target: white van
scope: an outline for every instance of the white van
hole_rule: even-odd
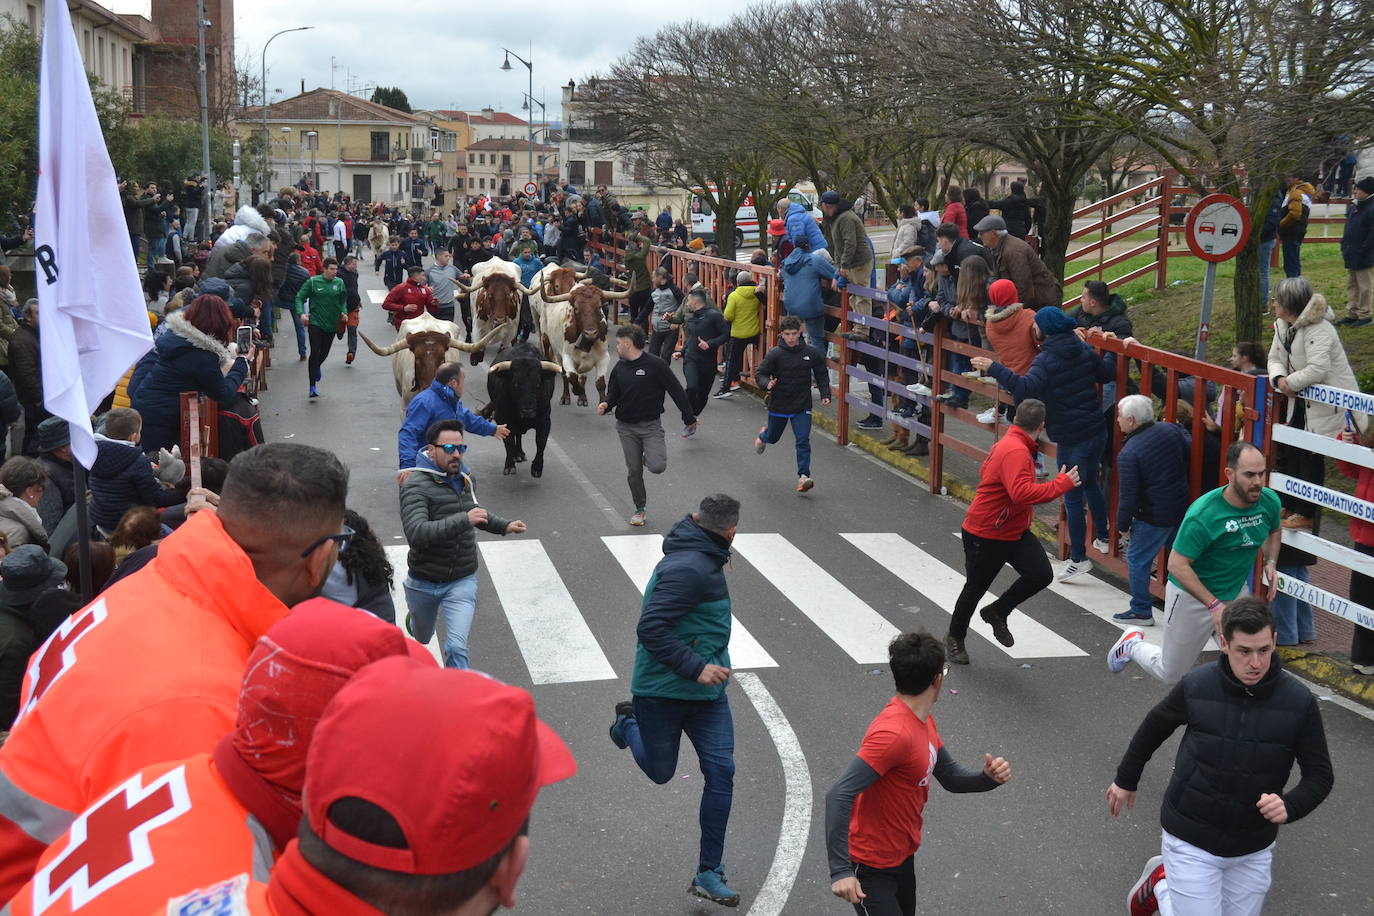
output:
[[[716,237],[716,217],[709,199],[699,192],[692,192],[690,210],[692,236],[702,238],[706,243],[714,242]],[[747,241],[758,241],[760,233],[759,217],[756,213],[752,196],[747,196],[737,211],[734,234],[735,247],[740,248]],[[788,194],[789,199],[799,204],[819,222],[824,218],[815,200],[794,188]]]

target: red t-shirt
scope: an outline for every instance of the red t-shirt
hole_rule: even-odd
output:
[[[849,832],[850,860],[876,868],[893,868],[914,854],[920,846],[924,807],[941,743],[933,715],[923,722],[896,696],[870,723],[857,754],[881,777],[858,796],[851,812]]]

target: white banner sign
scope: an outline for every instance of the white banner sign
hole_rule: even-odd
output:
[[[1279,573],[1278,588],[1281,592],[1307,602],[1312,606],[1342,617],[1364,628],[1374,630],[1374,611],[1306,582]]]
[[[1275,490],[1360,519],[1374,524],[1374,503],[1306,481],[1280,473],[1270,473],[1270,486]]]
[[[1304,399],[1329,406],[1374,415],[1374,395],[1321,385],[1311,385],[1297,393]]]

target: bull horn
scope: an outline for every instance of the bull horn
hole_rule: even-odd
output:
[[[380,347],[369,339],[366,335],[360,332],[360,335],[364,341],[373,352],[380,356],[389,356],[406,348],[407,344],[405,339],[398,340],[391,345],[385,348]]]
[[[550,303],[557,302],[564,302],[569,301],[572,297],[572,293],[548,295],[544,297],[545,301]]]
[[[589,272],[578,272],[574,271],[574,275],[576,279],[581,280],[586,278],[589,276]]]
[[[455,293],[455,299],[467,299],[471,293],[471,289],[466,289],[459,292]]]
[[[491,329],[480,340],[470,343],[454,340],[450,337],[449,349],[455,349],[465,352],[475,352],[484,349],[487,344],[502,331],[509,322],[508,319]]]
[[[491,365],[488,370],[488,374],[503,372],[509,370],[512,364],[512,361],[508,360]]]
[[[608,277],[609,282],[612,284],[617,285],[623,288],[628,288],[630,282],[616,277]]]
[[[625,299],[632,295],[631,291],[627,290],[615,291],[603,291],[603,297],[609,299]]]
[[[465,284],[460,280],[455,279],[455,284],[461,289],[464,294],[472,292],[473,287]]]
[[[560,365],[549,361],[541,361],[541,370],[546,371],[562,373],[563,369]]]
[[[516,285],[524,295],[530,295],[536,294],[536,290],[530,287],[526,287],[522,282],[516,280]]]

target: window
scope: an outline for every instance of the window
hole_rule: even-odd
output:
[[[473,177],[467,177],[467,188],[471,190],[476,188],[476,179]]]
[[[586,183],[586,163],[582,160],[569,160],[568,165],[569,183],[576,187]]]
[[[370,161],[388,161],[390,152],[389,147],[389,138],[387,133],[383,131],[375,131],[370,133]]]
[[[485,165],[486,163],[486,155],[486,153],[479,154],[479,163]]]
[[[613,184],[613,163],[610,161],[594,161],[594,182],[598,185],[605,185],[609,186]]]
[[[486,186],[486,178],[478,178],[479,185],[479,189],[485,190]]]
[[[503,154],[501,158],[501,168],[508,171],[511,167],[511,158],[509,154]]]
[[[476,163],[476,155],[469,152],[468,162],[470,165]]]
[[[642,158],[634,160],[633,166],[633,180],[639,183],[643,183],[647,181],[647,163],[645,159]]]
[[[34,4],[28,4],[27,8],[29,25],[31,31],[41,39],[41,31],[39,25],[39,20],[37,6]]]

